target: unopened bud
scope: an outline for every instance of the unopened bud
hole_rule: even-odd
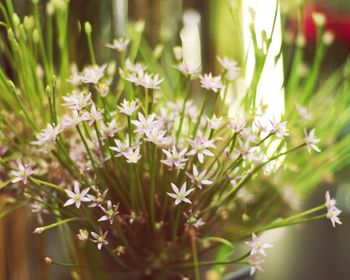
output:
[[[89,22],[85,22],[84,27],[86,34],[91,34],[92,30],[91,24]]]
[[[33,233],[40,234],[45,230],[41,227],[39,227],[35,229]]]
[[[312,17],[314,21],[314,23],[318,26],[323,26],[325,24],[326,20],[326,16],[324,14],[316,12],[314,12],[313,14],[312,12]]]
[[[325,45],[329,45],[332,44],[335,38],[335,34],[331,31],[326,31],[323,35],[323,39],[322,37],[323,42]]]
[[[51,264],[52,263],[52,259],[48,257],[47,258],[46,256],[45,261],[47,264]]]

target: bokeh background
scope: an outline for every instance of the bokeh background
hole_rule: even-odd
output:
[[[94,40],[98,61],[105,61],[111,58],[112,54],[104,45],[115,37],[125,34],[127,26],[116,22],[117,13],[127,5],[124,12],[130,21],[144,20],[146,22],[145,31],[146,40],[155,48],[160,41],[166,44],[180,44],[178,33],[186,16],[199,21],[202,42],[203,71],[216,69],[216,54],[236,58],[239,63],[243,53],[239,43],[241,31],[233,23],[228,5],[234,5],[238,1],[214,0],[132,0],[127,1],[113,0],[70,0],[70,37],[71,55],[81,67],[89,61],[89,56],[85,37],[81,29],[82,24],[88,19],[94,28]],[[350,279],[350,168],[346,167],[331,178],[306,200],[301,199],[302,208],[309,208],[322,201],[326,189],[330,189],[336,196],[339,206],[343,211],[342,217],[343,226],[332,229],[330,223],[324,220],[305,225],[269,232],[268,237],[274,245],[264,269],[264,273],[257,273],[255,279],[268,280],[321,280]],[[53,231],[45,236],[31,234],[34,222],[30,210],[20,209],[4,219],[0,219],[0,279],[70,279],[63,269],[49,267],[43,260],[49,254],[54,257],[59,253]],[[306,2],[303,12],[303,26],[307,41],[307,50],[306,63],[310,63],[314,49],[315,31],[311,17],[312,11],[319,11],[327,15],[327,28],[335,33],[335,42],[328,52],[322,70],[321,76],[331,73],[346,60],[350,49],[350,0],[314,1],[297,1],[283,0],[281,4],[281,11],[285,16],[284,26],[285,44],[284,56],[287,61],[293,50],[287,46],[291,40],[289,35],[296,31],[296,7],[299,2]],[[17,13],[22,17],[30,12],[31,4],[29,0],[13,0]],[[47,1],[40,1],[41,12],[44,13]],[[252,279],[244,275],[234,279]],[[0,52],[1,64],[6,68],[6,61],[2,60]],[[209,274],[208,279],[215,279],[215,274]],[[342,133],[345,135],[350,131],[350,127]],[[0,200],[5,199],[0,192]]]

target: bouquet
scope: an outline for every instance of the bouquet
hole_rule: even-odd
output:
[[[236,102],[234,112],[228,98],[244,74],[237,62],[226,57],[219,57],[220,71],[216,74],[203,72],[199,66],[191,64],[182,54],[181,47],[151,50],[142,37],[143,23],[139,22],[131,26],[128,37],[116,39],[105,45],[117,56],[116,63],[97,64],[91,35],[93,27],[87,22],[83,25],[90,54],[91,63],[80,70],[70,60],[68,48],[68,2],[49,1],[45,27],[40,24],[36,1],[34,1],[34,14],[20,19],[14,12],[10,0],[0,6],[5,20],[2,24],[6,29],[7,39],[3,49],[13,75],[4,68],[0,68],[1,110],[0,138],[1,188],[5,195],[16,198],[2,206],[1,216],[5,216],[19,207],[30,207],[37,217],[38,225],[34,230],[34,234],[43,234],[47,231],[59,231],[65,250],[65,260],[46,257],[46,263],[65,267],[80,276],[87,272],[93,278],[105,275],[137,279],[147,277],[151,279],[200,279],[206,269],[214,266],[249,265],[251,274],[261,267],[271,246],[260,235],[267,230],[328,218],[333,226],[341,223],[339,216],[341,212],[329,192],[318,206],[303,212],[293,213],[299,208],[292,204],[295,193],[309,192],[323,179],[324,171],[331,173],[345,164],[347,149],[340,149],[345,142],[332,143],[350,117],[345,109],[339,124],[319,142],[317,123],[306,107],[316,102],[319,95],[337,104],[344,100],[342,73],[329,79],[331,86],[315,97],[311,95],[318,87],[314,74],[306,80],[300,104],[296,107],[292,91],[304,85],[295,67],[286,83],[287,93],[286,114],[267,118],[263,107],[255,105],[254,85],[245,89],[246,94]],[[309,163],[321,163],[333,159],[327,170],[321,170],[310,180],[305,180],[315,168],[299,170]],[[59,59],[55,57],[52,23],[56,26]],[[320,40],[319,46],[324,54],[327,42]],[[330,95],[330,91],[341,84],[336,96]],[[292,192],[281,181],[296,185]],[[303,46],[299,34],[298,51],[302,52]],[[329,121],[334,121],[339,114],[329,116]],[[321,64],[316,63],[312,71],[319,69]],[[320,24],[320,37],[325,36]],[[257,48],[256,53],[262,59],[262,54]],[[293,62],[300,63],[300,55]],[[343,159],[333,158],[341,154]]]

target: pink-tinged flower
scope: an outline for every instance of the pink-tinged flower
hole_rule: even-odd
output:
[[[141,158],[140,151],[140,147],[137,147],[133,149],[131,148],[129,148],[127,152],[123,153],[123,156],[127,159],[127,163],[137,163],[140,158]]]
[[[185,164],[188,160],[185,156],[187,149],[183,149],[182,151],[177,151],[176,147],[177,146],[173,145],[172,149],[166,150],[164,149],[162,150],[164,154],[165,154],[167,158],[165,160],[161,160],[162,163],[170,167],[171,170],[173,168],[178,169],[183,169],[185,166]]]
[[[250,273],[251,277],[257,270],[263,271],[261,267],[261,265],[265,262],[265,258],[263,256],[256,254],[255,255],[251,255],[249,261],[250,269]]]
[[[160,85],[163,80],[164,79],[159,79],[159,77],[158,75],[148,74],[143,71],[139,71],[136,73],[132,73],[127,76],[126,79],[137,86],[141,86],[148,89],[160,89],[159,85]]]
[[[85,112],[82,114],[81,115],[78,111],[74,110],[71,116],[69,115],[64,115],[61,121],[61,126],[65,128],[68,127],[75,127],[82,122],[88,120],[88,116],[86,112]]]
[[[230,81],[234,81],[239,75],[239,73],[241,69],[237,66],[237,62],[229,59],[227,57],[223,57],[223,58],[218,57],[217,59],[223,68],[225,72],[225,78]]]
[[[83,83],[88,84],[97,84],[102,77],[103,77],[105,69],[106,69],[107,65],[98,66],[96,65],[94,66],[93,66],[85,68],[82,74],[82,79]]]
[[[203,163],[204,161],[204,156],[208,156],[212,157],[216,156],[208,149],[211,148],[216,148],[216,147],[213,142],[213,140],[207,140],[200,136],[198,136],[193,140],[189,140],[189,144],[191,145],[192,149],[186,154],[189,155],[197,155],[197,157],[200,163]]]
[[[128,57],[125,62],[125,66],[128,71],[132,73],[145,72],[143,71],[147,69],[146,68],[143,64],[139,63],[132,63]]]
[[[301,107],[303,106],[296,105],[297,111],[300,116],[304,119],[306,120],[310,120],[312,117],[311,112],[305,107]]]
[[[203,185],[208,185],[212,184],[212,181],[208,180],[204,178],[206,171],[199,172],[195,164],[193,166],[193,174],[186,172],[187,177],[188,176],[191,181],[191,183],[195,185],[201,189]]]
[[[37,140],[32,142],[32,144],[36,145],[40,145],[51,144],[55,142],[57,137],[62,130],[60,126],[59,125],[55,126],[55,127],[50,124],[48,124],[48,126],[39,133],[36,138],[37,138]]]
[[[270,120],[271,127],[269,132],[272,134],[276,134],[278,137],[282,138],[289,135],[286,128],[287,122],[281,122],[274,118],[275,119]]]
[[[265,249],[267,249],[273,247],[271,244],[264,242],[265,241],[261,238],[258,238],[254,232],[252,235],[252,241],[248,242],[245,242],[251,250],[250,254],[253,255],[260,254],[266,257],[267,255],[265,251]]]
[[[140,134],[142,135],[154,128],[157,128],[159,125],[159,121],[156,120],[156,115],[154,114],[149,115],[146,119],[143,114],[139,112],[138,115],[138,121],[135,120],[131,121],[133,125],[137,126],[136,127],[135,132]]]
[[[157,127],[151,129],[146,131],[146,138],[143,140],[154,143],[156,145],[161,145],[168,142],[169,140],[168,138],[164,137],[166,133],[166,131],[165,130],[161,130]]]
[[[34,172],[31,167],[27,164],[25,164],[23,165],[21,161],[17,160],[17,164],[18,168],[19,169],[11,171],[10,175],[12,176],[10,177],[14,177],[11,182],[14,183],[16,183],[20,181],[24,184],[27,184],[28,180],[28,177],[32,175]]]
[[[235,151],[239,153],[242,156],[243,160],[248,159],[253,155],[253,148],[249,146],[249,141],[242,142],[239,138],[238,140],[239,144],[239,147],[234,149],[236,150]]]
[[[106,47],[116,50],[120,52],[125,51],[130,41],[129,39],[119,38],[113,40],[112,44],[106,44]]]
[[[342,224],[338,216],[340,215],[342,211],[337,208],[336,205],[336,200],[330,197],[329,191],[327,191],[325,196],[326,200],[325,204],[327,207],[327,218],[331,220],[332,226],[335,227],[336,225],[336,223],[341,224]]]
[[[119,109],[121,113],[123,113],[129,116],[130,116],[138,109],[139,105],[137,101],[131,101],[129,102],[128,100],[124,99],[120,106],[118,106]]]
[[[182,186],[180,190],[179,190],[175,184],[171,183],[171,186],[174,192],[175,193],[167,193],[169,196],[175,199],[175,204],[177,205],[182,202],[183,202],[191,204],[191,201],[187,198],[186,197],[195,189],[193,188],[186,190],[186,181]]]
[[[223,88],[223,85],[221,81],[221,77],[219,76],[214,76],[214,78],[210,72],[209,74],[205,74],[200,76],[201,87],[205,89],[210,90],[216,92]]]
[[[215,114],[214,115],[210,120],[207,116],[206,118],[208,125],[209,129],[211,129],[215,130],[219,128],[221,126],[223,117],[221,117],[217,118]]]
[[[231,128],[234,133],[239,133],[245,128],[246,124],[246,120],[243,118],[238,118],[233,120],[229,123],[228,127]]]
[[[117,124],[115,119],[114,119],[107,125],[105,125],[102,121],[101,126],[101,134],[102,140],[106,140],[105,139],[114,137],[114,136],[118,130],[120,130],[121,129],[117,127]]]
[[[77,73],[73,73],[69,80],[67,81],[70,83],[74,86],[78,86],[84,83],[83,80],[83,78],[82,74]]]
[[[104,234],[100,228],[99,234],[95,233],[96,232],[91,232],[91,234],[94,239],[91,239],[92,242],[97,243],[97,246],[100,251],[103,245],[108,245],[108,241],[106,239],[108,232],[108,231],[104,232]]]
[[[187,220],[187,224],[194,227],[198,229],[199,228],[205,224],[205,222],[203,222],[202,218],[199,218],[195,215],[187,215],[185,212],[184,215],[185,216]]]
[[[200,66],[188,65],[184,62],[182,62],[177,65],[173,67],[176,69],[184,75],[187,76],[198,76],[201,72],[201,68]]]
[[[86,107],[90,105],[91,101],[91,93],[86,94],[83,92],[78,91],[74,91],[68,96],[64,96],[62,97],[65,102],[65,103],[62,104],[63,106],[68,108],[72,110],[77,110],[79,111]]]
[[[69,190],[66,190],[66,192],[69,198],[64,205],[64,207],[74,204],[75,204],[76,208],[80,208],[81,204],[81,202],[89,202],[90,200],[87,196],[88,193],[90,188],[87,188],[83,190],[80,192],[80,186],[79,182],[75,181],[73,182],[74,188],[74,192]]]
[[[252,132],[252,128],[250,127],[245,127],[238,133],[241,140],[245,141],[249,143],[251,142],[255,143],[257,142],[259,138]]]
[[[321,151],[317,146],[316,144],[319,143],[320,140],[315,136],[315,129],[312,129],[309,134],[305,128],[304,130],[304,139],[306,146],[307,144],[308,151],[310,154],[312,149],[316,151],[316,152],[320,152]]]
[[[108,220],[110,223],[112,225],[115,218],[119,213],[118,208],[119,208],[119,204],[115,205],[112,205],[112,203],[109,199],[107,202],[107,209],[101,206],[100,207],[105,214],[97,221],[104,221]]]
[[[117,157],[119,157],[124,156],[125,152],[126,154],[130,148],[128,134],[124,142],[117,139],[113,140],[115,141],[116,146],[111,146],[110,149],[118,153],[114,156]]]
[[[103,193],[102,195],[98,189],[96,196],[89,194],[87,194],[87,196],[91,202],[91,204],[87,207],[91,208],[99,206],[102,206],[103,203],[105,203],[106,195],[108,191],[108,189],[106,189]]]
[[[101,110],[96,108],[95,104],[92,104],[90,111],[91,112],[86,112],[86,120],[90,122],[88,122],[89,126],[93,125],[94,123],[103,119],[102,114],[104,110],[104,109]]]

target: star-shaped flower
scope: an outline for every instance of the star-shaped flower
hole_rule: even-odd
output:
[[[25,164],[23,165],[21,161],[18,160],[17,163],[17,170],[14,170],[9,174],[14,178],[10,181],[13,183],[17,183],[16,182],[22,181],[23,184],[27,184],[28,180],[28,177],[34,173],[34,172],[31,167],[27,164]]]
[[[108,241],[106,239],[108,232],[108,231],[104,232],[104,234],[100,228],[99,234],[94,232],[91,232],[91,234],[94,239],[91,239],[92,242],[97,243],[97,246],[100,251],[103,245],[108,245]]]
[[[167,158],[165,160],[161,160],[162,163],[168,166],[172,169],[173,167],[176,169],[183,169],[185,165],[185,164],[188,160],[185,156],[187,149],[183,149],[182,151],[177,151],[176,146],[174,145],[171,150],[166,150],[164,149],[162,150],[164,154],[165,154]]]
[[[214,154],[208,149],[210,148],[214,148],[216,147],[213,142],[213,140],[207,140],[200,136],[199,136],[194,139],[195,140],[190,140],[189,143],[191,145],[192,149],[186,154],[189,155],[197,155],[197,157],[200,163],[203,163],[204,161],[204,155],[214,157]]]
[[[130,116],[136,111],[139,106],[137,101],[129,101],[125,99],[124,99],[120,106],[118,106],[119,109],[121,113],[123,113],[129,116]]]
[[[193,188],[187,190],[186,183],[186,181],[182,186],[180,190],[178,188],[175,184],[171,183],[171,186],[174,192],[175,193],[167,193],[169,196],[175,199],[175,204],[177,205],[182,202],[188,203],[191,204],[191,201],[187,198],[186,197],[195,189]]]
[[[254,232],[252,235],[252,241],[248,242],[245,242],[251,250],[251,255],[260,254],[264,256],[267,256],[265,249],[267,249],[273,247],[272,245],[265,242],[264,241],[262,238],[258,238]]]
[[[312,129],[309,134],[305,128],[304,133],[304,140],[307,146],[308,150],[308,151],[310,154],[312,149],[316,151],[316,152],[320,152],[321,151],[317,146],[316,144],[319,143],[320,140],[315,136],[315,129]]]
[[[214,78],[210,72],[209,74],[205,74],[200,76],[201,87],[205,89],[217,92],[222,88],[223,88],[223,85],[221,81],[221,77],[219,76],[214,76]]]
[[[87,197],[90,187],[83,190],[80,193],[80,185],[78,181],[74,181],[73,183],[74,187],[74,192],[69,190],[66,190],[66,192],[69,198],[64,205],[64,207],[67,206],[74,204],[75,204],[76,208],[80,208],[81,204],[81,202],[87,202],[91,200]]]
[[[191,183],[195,185],[201,189],[203,185],[208,185],[212,184],[212,181],[205,179],[204,177],[206,173],[206,171],[199,172],[195,164],[193,166],[193,174],[186,172],[186,175],[190,178],[191,182]]]

